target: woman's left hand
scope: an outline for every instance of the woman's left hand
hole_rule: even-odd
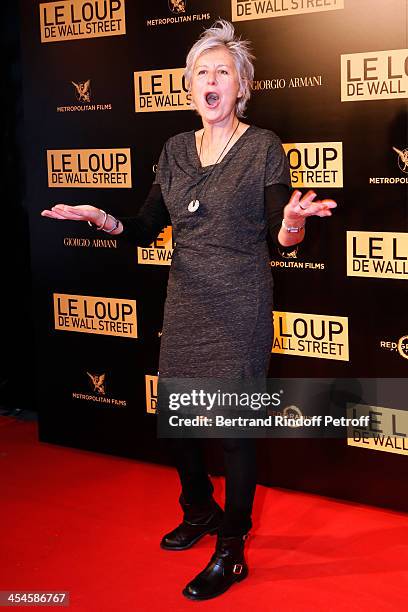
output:
[[[315,200],[316,194],[314,191],[310,190],[302,197],[302,192],[295,190],[292,195],[288,203],[284,209],[284,219],[290,224],[296,225],[296,222],[310,216],[315,216],[324,217],[332,215],[331,209],[335,208],[338,204],[333,200],[329,199],[319,200]]]

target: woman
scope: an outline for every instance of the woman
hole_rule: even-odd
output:
[[[124,234],[139,245],[149,245],[165,225],[172,225],[175,245],[169,277],[158,372],[162,377],[239,379],[267,376],[272,342],[272,283],[267,242],[267,232],[281,249],[292,250],[304,238],[306,218],[313,215],[329,216],[336,203],[331,200],[317,201],[312,191],[303,196],[296,190],[289,199],[290,179],[288,165],[280,140],[273,132],[244,123],[241,119],[249,99],[254,70],[248,42],[236,38],[232,24],[220,19],[198,39],[187,56],[185,78],[191,94],[192,106],[201,117],[203,129],[175,135],[165,143],[160,157],[155,181],[137,217],[119,220],[93,206],[70,206],[59,204],[41,214],[56,219],[84,220],[113,235]],[[200,440],[183,439],[172,442],[182,489],[179,501],[184,512],[183,522],[162,538],[161,546],[168,550],[185,550],[209,533],[217,533],[216,549],[207,566],[182,591],[189,599],[207,599],[223,593],[235,582],[246,578],[248,570],[244,555],[244,542],[252,525],[251,515],[256,483],[256,465],[254,439],[223,439],[226,480],[226,503],[224,512],[212,498],[213,488],[204,463]]]

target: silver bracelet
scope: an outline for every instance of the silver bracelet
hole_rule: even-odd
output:
[[[104,214],[104,219],[102,225],[100,226],[99,227],[92,223],[93,222],[88,221],[88,225],[92,227],[95,225],[95,227],[97,230],[101,230],[104,228],[107,218],[108,214],[104,211],[102,209],[98,209]]]
[[[286,223],[284,219],[282,219],[282,226],[287,232],[292,233],[297,233],[304,229],[305,225],[304,223],[301,227],[298,226],[290,226],[286,225]]]
[[[109,214],[108,216],[112,218],[110,219],[113,219],[115,223],[114,227],[111,227],[113,228],[109,230],[105,229],[103,230],[107,233],[111,233],[117,229],[119,225],[119,219],[117,219],[111,215]]]

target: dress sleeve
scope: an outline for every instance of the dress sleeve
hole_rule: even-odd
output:
[[[163,191],[170,186],[171,178],[171,169],[169,161],[170,154],[169,151],[171,138],[165,142],[165,143],[162,149],[157,166],[155,179],[153,184],[157,184],[162,187]]]
[[[291,185],[290,170],[288,161],[280,139],[275,134],[275,138],[268,148],[265,173],[265,211],[268,227],[269,238],[278,249],[281,254],[293,252],[299,248],[299,244],[288,246],[281,245],[278,239],[278,235],[281,227],[283,216],[283,209],[288,202],[291,196]]]
[[[281,142],[279,138],[275,135],[273,142],[269,146],[267,154],[265,174],[265,187],[275,184],[279,184],[291,186],[289,163]]]
[[[171,224],[170,216],[162,195],[160,184],[153,183],[144,203],[138,212],[135,217],[119,217],[124,229],[121,235],[134,244],[142,246],[149,246],[155,239],[164,227]]]

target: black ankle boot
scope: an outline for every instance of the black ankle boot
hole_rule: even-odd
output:
[[[183,495],[181,495],[179,500],[184,512],[183,522],[173,530],[165,535],[162,540],[160,546],[167,550],[184,550],[189,548],[207,534],[213,534],[217,533],[223,519],[223,511],[212,497],[207,501],[197,504],[189,504],[184,501]]]
[[[244,558],[244,546],[247,535],[228,537],[218,535],[216,549],[208,564],[203,571],[198,574],[183,590],[183,595],[190,599],[197,600],[209,599],[217,596],[223,593],[235,583],[240,581],[247,577],[248,573],[248,567]]]

